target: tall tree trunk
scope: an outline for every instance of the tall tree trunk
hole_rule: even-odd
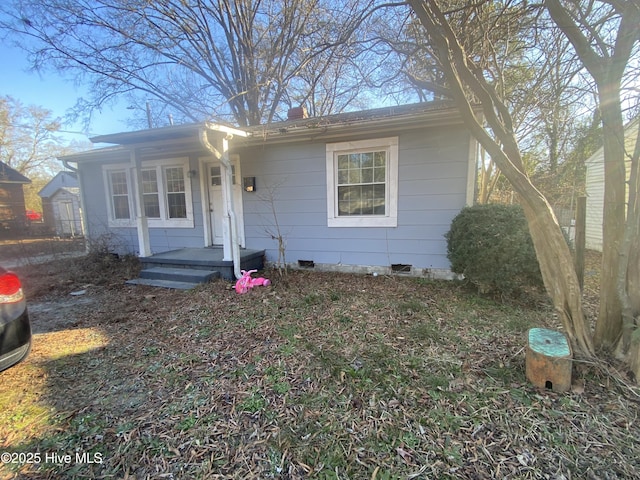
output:
[[[470,67],[470,61],[436,0],[408,0],[426,31],[431,46],[445,74],[452,95],[467,126],[475,137],[489,153],[498,167],[519,194],[529,226],[545,286],[552,299],[559,317],[573,345],[585,355],[590,356],[594,353],[589,326],[582,308],[581,291],[570,251],[552,209],[545,197],[535,188],[526,174],[513,129],[510,112],[495,90],[486,80],[481,70]],[[482,111],[476,114],[466,93],[471,92],[479,101]],[[488,123],[495,140],[483,126],[482,119]]]
[[[599,315],[596,325],[594,340],[596,347],[612,350],[622,334],[622,310],[617,285],[622,242],[625,226],[625,205],[626,201],[624,153],[624,129],[620,104],[620,82],[613,79],[599,86],[600,108],[603,123],[604,177],[603,235],[603,250],[601,274],[600,301]]]
[[[584,314],[582,303],[582,293],[575,269],[572,255],[551,206],[542,193],[537,190],[524,171],[517,169],[512,161],[497,146],[483,143],[502,172],[520,196],[539,264],[545,287],[552,300],[559,318],[573,345],[586,356],[593,356],[594,352],[589,324]],[[477,124],[471,128],[476,131],[481,125]]]
[[[625,152],[630,158],[628,189],[627,218],[620,256],[617,287],[622,309],[622,337],[618,345],[618,352],[627,362],[636,379],[640,379],[640,339],[639,335],[640,321],[640,119],[624,134],[635,135],[628,143],[625,138],[625,145],[631,144],[632,151]]]
[[[640,381],[640,338],[638,334],[640,330],[640,223],[638,212],[636,212],[635,239],[629,244],[629,268],[627,271],[625,286],[627,295],[623,303],[623,337],[618,348],[622,349],[622,354],[636,378],[636,381]],[[619,289],[623,286],[619,284]]]
[[[638,298],[639,293],[630,291],[639,267],[629,262],[638,261],[631,248],[640,244],[638,229],[628,224],[625,232],[625,220],[631,221],[634,212],[630,206],[630,219],[625,219],[625,171],[624,130],[621,106],[621,83],[627,67],[640,39],[640,9],[636,0],[622,0],[614,2],[603,2],[602,15],[596,19],[592,17],[594,11],[587,12],[592,3],[570,2],[566,9],[560,0],[543,0],[553,20],[571,42],[576,52],[596,83],[600,103],[599,108],[603,124],[604,178],[603,235],[603,250],[600,292],[600,306],[594,338],[597,347],[612,349],[621,341],[628,346],[632,333],[629,328],[623,329],[623,303],[627,304],[624,315],[628,327],[630,314],[628,306],[631,298]],[[636,370],[640,369],[639,349],[636,343],[634,352],[628,359]]]

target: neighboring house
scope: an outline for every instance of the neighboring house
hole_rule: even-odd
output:
[[[60,236],[82,236],[84,232],[82,223],[80,199],[80,190],[76,172],[62,171],[57,174],[40,190],[39,195],[42,200],[44,223],[47,228]]]
[[[27,223],[23,185],[31,183],[30,180],[3,162],[0,162],[0,228],[4,229],[19,230],[25,228]]]
[[[604,151],[602,147],[586,160],[586,223],[585,238],[586,248],[602,252],[603,232],[604,181]],[[632,155],[636,146],[636,142],[638,139],[638,128],[640,123],[640,119],[636,119],[625,127],[625,149],[628,155]],[[629,178],[630,166],[630,159],[627,155],[626,162],[627,182]],[[627,187],[626,197],[628,200],[628,185]]]
[[[399,270],[413,275],[438,277],[450,275],[445,236],[456,213],[474,201],[476,144],[462,122],[458,111],[447,102],[432,102],[348,113],[317,118],[295,118],[282,122],[240,129],[207,122],[98,136],[90,141],[116,145],[62,157],[65,165],[76,164],[80,183],[86,234],[91,239],[110,238],[114,249],[144,257],[181,248],[220,245],[226,259],[238,264],[238,248],[265,250],[266,261],[275,263],[279,260],[278,237],[282,237],[287,263],[324,269],[385,273]]]

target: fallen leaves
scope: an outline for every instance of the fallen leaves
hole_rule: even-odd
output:
[[[92,302],[78,303],[67,311],[74,322],[42,337],[49,350],[68,340],[89,341],[78,334],[96,328],[103,341],[101,348],[53,359],[36,348],[26,364],[42,368],[40,401],[57,415],[50,428],[10,446],[15,449],[53,448],[62,453],[89,448],[102,452],[106,461],[98,465],[54,465],[42,470],[32,466],[23,474],[32,478],[114,477],[119,478],[368,478],[378,480],[397,478],[588,478],[596,472],[608,472],[609,478],[630,478],[640,466],[636,407],[593,369],[582,366],[571,393],[562,395],[530,388],[524,376],[523,332],[530,325],[547,325],[550,309],[500,304],[469,294],[451,283],[424,282],[403,278],[292,272],[287,282],[239,296],[222,281],[185,292],[126,286],[105,278],[87,293]],[[16,438],[10,409],[5,409],[0,438]],[[57,292],[61,299],[87,283],[81,279]],[[24,370],[4,372],[29,387]],[[124,274],[111,264],[116,279]],[[57,293],[49,291],[46,299],[51,302]]]

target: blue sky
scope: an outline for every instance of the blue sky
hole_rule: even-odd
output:
[[[64,117],[68,110],[74,106],[78,98],[86,95],[86,90],[81,86],[77,86],[70,80],[66,80],[55,73],[48,73],[42,76],[37,73],[27,71],[29,66],[24,54],[20,49],[4,44],[0,49],[0,96],[8,95],[19,101],[24,105],[36,105],[50,110],[54,117]],[[118,119],[124,119],[132,113],[122,107],[118,109],[106,109],[101,113],[97,113],[90,126],[89,136],[101,134],[115,133],[128,130],[126,123]],[[64,130],[69,132],[82,130],[80,123],[64,125]],[[65,138],[74,139],[82,141],[87,139],[87,135],[66,133]]]

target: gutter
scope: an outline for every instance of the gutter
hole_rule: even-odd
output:
[[[392,130],[409,129],[418,129],[426,127],[455,125],[464,124],[459,111],[452,107],[447,107],[417,112],[401,113],[393,115],[364,116],[369,111],[308,118],[247,127],[248,135],[242,145],[253,145],[265,143],[281,143],[333,139],[351,138],[355,135],[368,135],[388,132]],[[394,109],[388,108],[378,109],[384,112]]]
[[[77,167],[73,167],[67,162],[70,162],[63,157],[58,159],[62,160],[63,166],[69,170],[70,171],[76,173],[78,173],[78,169]]]
[[[233,137],[233,133],[227,132],[223,140],[223,150],[222,155],[209,141],[207,131],[217,131],[211,129],[207,126],[199,130],[199,136],[200,142],[204,148],[213,154],[220,162],[223,167],[226,179],[224,191],[227,208],[227,212],[230,222],[230,243],[232,260],[236,279],[242,278],[240,260],[240,251],[238,239],[237,224],[237,219],[233,203],[232,180],[232,170],[228,153],[228,143]]]

